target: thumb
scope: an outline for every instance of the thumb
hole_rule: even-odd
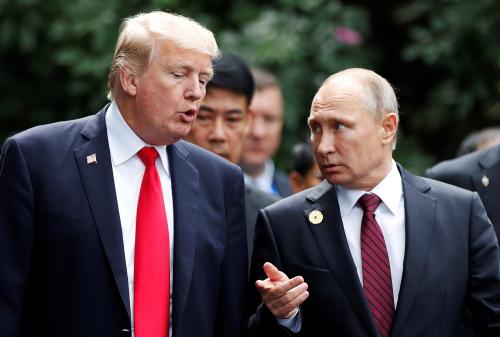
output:
[[[274,282],[282,281],[283,282],[288,280],[288,277],[271,263],[270,262],[266,262],[263,266],[264,271],[269,279]]]

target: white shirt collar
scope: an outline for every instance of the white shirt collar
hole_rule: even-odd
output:
[[[113,100],[107,110],[105,118],[112,163],[115,166],[122,164],[134,156],[140,150],[145,146],[152,146],[145,143],[128,125],[123,118],[115,101]],[[163,166],[168,176],[170,176],[167,153],[166,152],[166,145],[162,145],[160,146],[154,146],[158,152]]]
[[[337,190],[337,194],[341,215],[343,217],[349,214],[361,196],[367,192],[371,192],[377,194],[390,211],[391,213],[396,214],[402,193],[402,183],[400,173],[394,160],[392,160],[392,164],[390,172],[386,176],[386,177],[370,191],[357,190],[353,189],[345,188],[341,186],[336,186]]]

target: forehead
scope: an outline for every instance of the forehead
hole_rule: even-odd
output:
[[[177,67],[200,72],[206,72],[211,75],[213,73],[212,66],[212,60],[209,54],[203,53],[199,51],[191,49],[183,48],[173,42],[163,39],[159,39],[155,41],[154,59],[155,57],[166,66],[171,67]]]
[[[251,104],[251,108],[257,113],[263,113],[279,115],[283,114],[283,100],[281,91],[278,87],[274,86],[269,86],[255,91]]]
[[[332,115],[368,110],[368,107],[362,97],[362,87],[358,82],[345,77],[337,80],[332,80],[324,84],[318,91],[312,101],[310,115],[310,119],[315,119],[326,118]]]

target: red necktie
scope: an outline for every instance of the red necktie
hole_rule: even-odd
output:
[[[361,249],[362,265],[363,285],[365,296],[379,332],[382,337],[388,337],[390,332],[395,312],[394,305],[390,266],[384,238],[382,231],[375,219],[374,213],[381,201],[379,197],[375,194],[364,194],[358,201],[364,212],[362,220],[361,231]]]
[[[134,273],[134,328],[136,337],[168,337],[168,327],[170,304],[170,255],[168,226],[160,180],[155,164],[155,160],[159,153],[152,147],[144,147],[137,154],[146,167],[142,182],[138,201],[136,227]]]

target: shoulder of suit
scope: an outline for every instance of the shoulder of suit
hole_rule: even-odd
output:
[[[450,183],[446,181],[437,180],[430,178],[424,177],[420,177],[430,186],[429,193],[435,196],[446,196],[446,198],[461,197],[470,198],[473,192],[470,190],[463,187],[459,185]]]
[[[483,151],[477,151],[459,157],[443,161],[438,163],[426,170],[425,175],[431,178],[439,179],[440,177],[455,176],[462,176],[470,174],[473,171],[479,170],[480,168],[478,165],[480,159],[483,154]]]
[[[247,185],[245,185],[245,189],[246,197],[260,202],[258,203],[266,206],[271,204],[281,199],[281,198],[278,197],[272,194],[266,192],[254,187]]]
[[[36,143],[38,147],[43,147],[44,142],[61,142],[64,138],[64,143],[71,143],[73,135],[76,138],[89,123],[94,121],[96,125],[99,118],[103,119],[103,115],[95,114],[77,119],[57,122],[35,126],[15,134],[11,138],[21,144],[27,144]]]

